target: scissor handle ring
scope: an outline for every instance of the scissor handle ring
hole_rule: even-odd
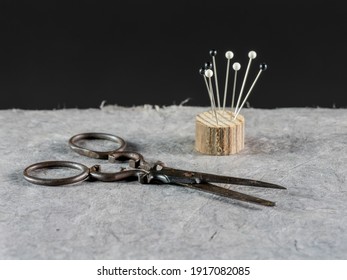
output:
[[[99,181],[108,182],[121,181],[119,180],[131,179],[129,178],[133,177],[137,178],[140,182],[140,178],[145,175],[149,173],[148,172],[142,169],[120,170],[122,171],[112,173],[104,172],[101,171],[101,169],[100,165],[95,165],[90,168],[90,177]]]
[[[68,143],[69,143],[70,148],[80,155],[82,155],[93,158],[100,159],[108,159],[109,154],[111,154],[115,152],[123,151],[124,150],[126,146],[126,142],[121,138],[117,136],[111,134],[103,133],[82,133],[74,136],[70,138]],[[77,142],[81,140],[87,140],[90,139],[99,139],[108,140],[116,143],[120,145],[117,149],[108,151],[96,151],[78,146],[76,143]]]
[[[34,184],[50,186],[56,186],[72,184],[80,182],[86,180],[89,176],[89,168],[82,164],[74,162],[66,161],[44,161],[46,162],[41,162],[33,164],[29,166],[24,170],[23,174],[25,179],[30,182]],[[30,175],[31,172],[36,170],[43,169],[54,168],[59,167],[65,167],[79,170],[83,171],[79,174],[74,176],[62,178],[41,178]]]

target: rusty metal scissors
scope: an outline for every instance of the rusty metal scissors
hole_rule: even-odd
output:
[[[255,197],[212,184],[211,182],[223,184],[242,185],[257,187],[277,189],[286,189],[286,188],[275,184],[254,180],[231,177],[191,171],[176,169],[165,166],[164,162],[158,161],[152,164],[148,163],[141,154],[133,151],[126,151],[126,142],[121,138],[114,135],[103,133],[83,133],[71,137],[69,141],[69,146],[78,154],[97,159],[107,159],[113,163],[117,161],[128,161],[129,166],[113,173],[105,172],[101,171],[100,165],[95,165],[89,168],[83,164],[67,161],[49,161],[36,163],[27,167],[24,171],[24,178],[30,182],[36,184],[51,186],[57,186],[73,184],[89,179],[110,182],[124,180],[136,180],[143,184],[171,184],[191,188],[229,198],[262,205],[265,206],[275,206],[274,202]],[[40,178],[33,175],[34,171],[41,169],[54,168],[60,167],[77,169],[82,172],[76,176],[61,178]],[[83,147],[78,143],[81,141],[94,140],[96,139],[108,140],[118,144],[118,148],[110,151],[96,151]]]

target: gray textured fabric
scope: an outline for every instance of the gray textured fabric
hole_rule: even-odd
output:
[[[207,108],[174,106],[163,108],[153,108],[149,106],[130,108],[110,106],[100,109],[77,110],[73,109],[49,111],[0,110],[1,131],[0,208],[0,258],[5,259],[347,259],[347,188],[346,184],[347,152],[347,109],[281,109],[271,110],[245,109],[243,113],[246,119],[246,147],[240,154],[229,156],[205,156],[194,151],[195,115]],[[268,208],[216,197],[202,192],[175,186],[142,185],[136,182],[107,183],[87,182],[67,187],[45,187],[30,184],[23,179],[22,171],[30,163],[47,160],[69,160],[91,165],[101,163],[110,170],[114,165],[102,161],[79,156],[69,149],[67,141],[72,135],[89,131],[107,132],[118,135],[130,142],[130,148],[137,149],[149,160],[162,160],[169,166],[185,169],[251,178],[281,184],[287,187],[288,191],[260,189],[232,185],[233,189],[278,202],[276,207]]]

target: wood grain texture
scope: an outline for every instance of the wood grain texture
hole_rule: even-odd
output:
[[[233,113],[229,111],[217,111],[217,116],[211,111],[207,111],[196,116],[195,149],[200,153],[212,155],[228,155],[240,152],[244,147],[244,126],[245,120],[241,114],[233,121]]]

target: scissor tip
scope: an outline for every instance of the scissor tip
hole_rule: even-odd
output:
[[[274,202],[269,201],[269,202],[264,205],[267,206],[272,207],[276,206],[276,203]]]
[[[275,184],[268,183],[265,187],[277,189],[282,189],[286,190],[288,188]]]

